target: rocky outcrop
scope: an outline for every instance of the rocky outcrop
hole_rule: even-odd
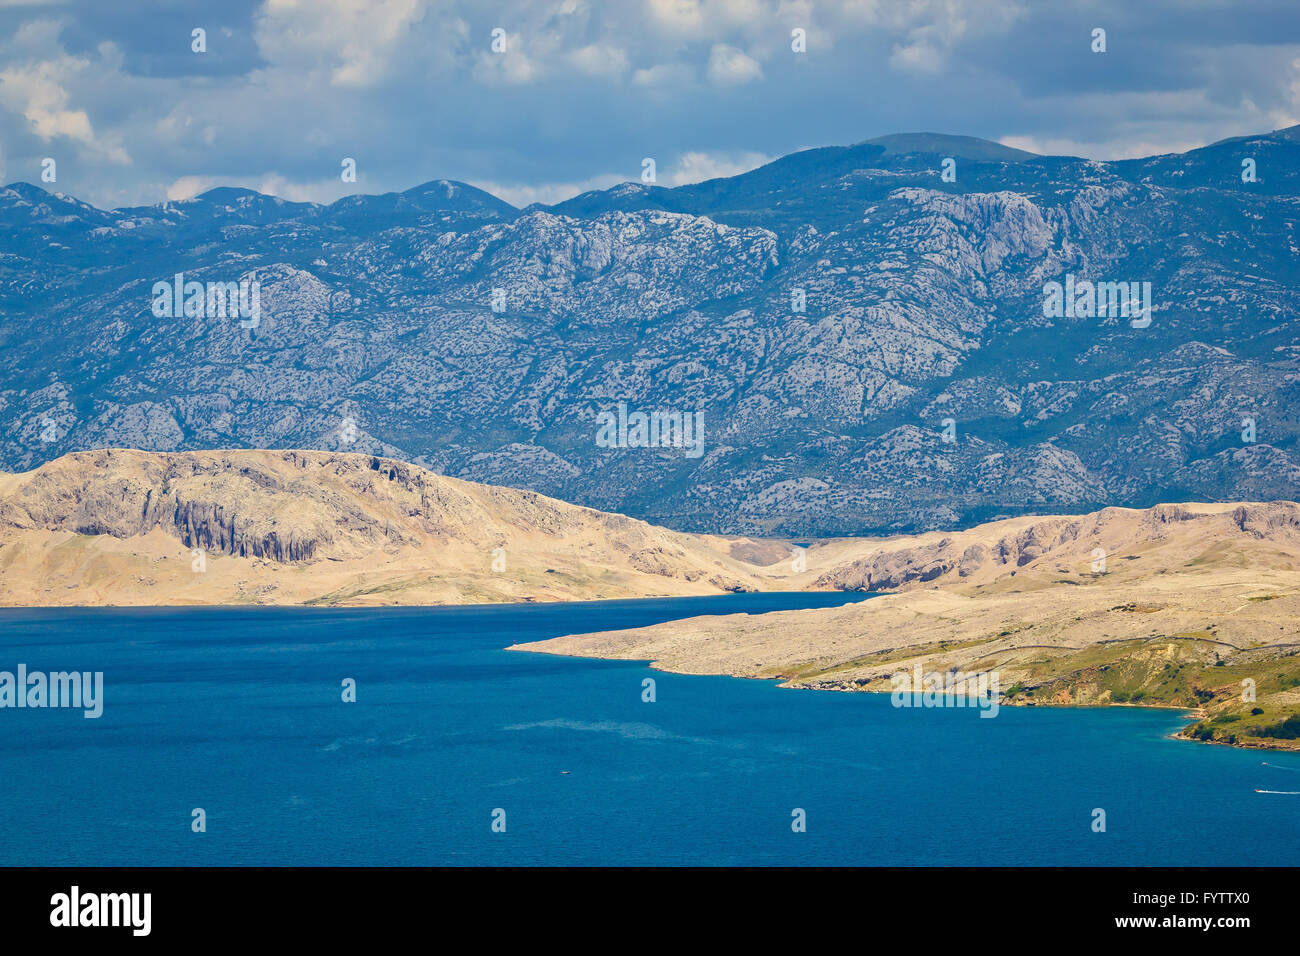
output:
[[[27,473],[0,475],[0,603],[218,603],[251,599],[281,603],[427,603],[713,593],[771,588],[789,580],[784,567],[765,569],[734,556],[767,551],[769,543],[684,534],[518,490],[474,484],[438,475],[412,464],[381,456],[304,451],[230,451],[159,453],[108,449],[72,454]],[[202,552],[202,578],[190,574],[191,552]]]
[[[817,576],[817,587],[857,590],[894,590],[912,585],[954,582],[987,583],[1019,569],[1056,564],[1088,568],[1088,574],[1104,574],[1109,563],[1133,559],[1135,553],[1166,540],[1189,535],[1205,541],[1221,540],[1226,544],[1237,538],[1285,542],[1288,546],[1300,544],[1300,507],[1289,501],[1235,505],[1160,505],[1144,510],[1110,508],[1076,518],[1053,517],[996,522],[948,535],[918,546],[889,540],[871,548],[869,552]]]

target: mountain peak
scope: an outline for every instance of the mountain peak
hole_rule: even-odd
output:
[[[3,187],[3,191],[11,192],[25,201],[31,203],[49,202],[58,198],[53,194],[38,186],[24,181],[17,181]]]
[[[454,180],[438,179],[423,183],[401,192],[400,196],[427,210],[465,210],[471,208],[482,208],[506,215],[518,212],[514,206],[493,194],[470,184]]]
[[[857,145],[877,145],[885,147],[885,154],[931,153],[977,161],[1008,162],[1023,162],[1036,158],[1037,154],[976,137],[925,132],[891,134],[867,140]]]
[[[261,193],[253,189],[245,187],[217,186],[193,197],[191,201],[200,200],[211,203],[234,204],[245,204],[264,200],[279,203],[288,202],[277,197]]]

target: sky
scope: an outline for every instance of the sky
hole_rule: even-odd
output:
[[[1114,159],[1181,151],[1229,137],[1300,124],[1300,0],[669,0],[221,0],[0,2],[0,182],[29,181],[106,208],[188,198],[216,186],[244,186],[288,199],[328,202],[349,194],[402,190],[436,178],[470,182],[522,207],[640,178],[643,158],[655,158],[658,184],[672,186],[740,172],[802,148],[853,143],[889,133],[926,131],[977,136],[1037,152]],[[55,183],[41,183],[42,161],[55,159]],[[345,157],[356,161],[355,183],[340,176]],[[1093,52],[1096,29],[1105,30],[1105,52]],[[806,50],[795,52],[794,30],[804,31]],[[195,51],[194,30],[203,30],[205,51]]]

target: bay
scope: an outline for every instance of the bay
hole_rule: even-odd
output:
[[[506,651],[512,643],[692,616],[833,605],[863,595],[794,593],[561,604],[423,608],[0,609],[0,669],[104,671],[104,716],[92,721],[77,710],[0,709],[0,865],[517,865],[521,864],[778,865],[1257,865],[1294,863],[1300,840],[1300,797],[1254,793],[1258,789],[1300,790],[1300,757],[1171,741],[1183,715],[1173,710],[1000,708],[996,719],[980,719],[977,709],[894,709],[888,695],[789,690],[765,681],[668,674],[638,662],[599,661]],[[356,680],[356,703],[341,701],[343,679]],[[195,807],[206,814],[206,833],[190,830]],[[656,701],[642,701],[644,679],[656,681]],[[806,814],[807,832],[792,831],[794,811]],[[1106,832],[1091,826],[1098,807],[1106,812]],[[505,833],[491,829],[497,810],[505,811]]]

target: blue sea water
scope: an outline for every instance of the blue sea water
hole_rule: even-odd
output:
[[[1002,709],[994,720],[967,709],[895,709],[887,695],[785,690],[770,682],[667,674],[633,662],[598,661],[505,651],[513,643],[689,616],[829,605],[853,599],[843,594],[771,594],[590,603],[424,609],[13,609],[0,611],[0,670],[102,670],[105,682],[103,717],[93,721],[72,710],[0,710],[0,865],[329,864],[941,864],[1254,865],[1295,863],[1300,842],[1300,796],[1255,794],[1254,789],[1300,790],[1300,758],[1169,740],[1182,721],[1178,712],[1136,709]],[[341,702],[341,681],[357,681],[357,702]],[[206,810],[206,833],[191,832],[192,809]],[[642,679],[657,680],[657,701],[642,702]],[[792,832],[794,809],[806,812],[807,832]],[[1106,832],[1092,831],[1094,808],[1105,809]],[[505,810],[505,833],[491,830],[496,809]]]

